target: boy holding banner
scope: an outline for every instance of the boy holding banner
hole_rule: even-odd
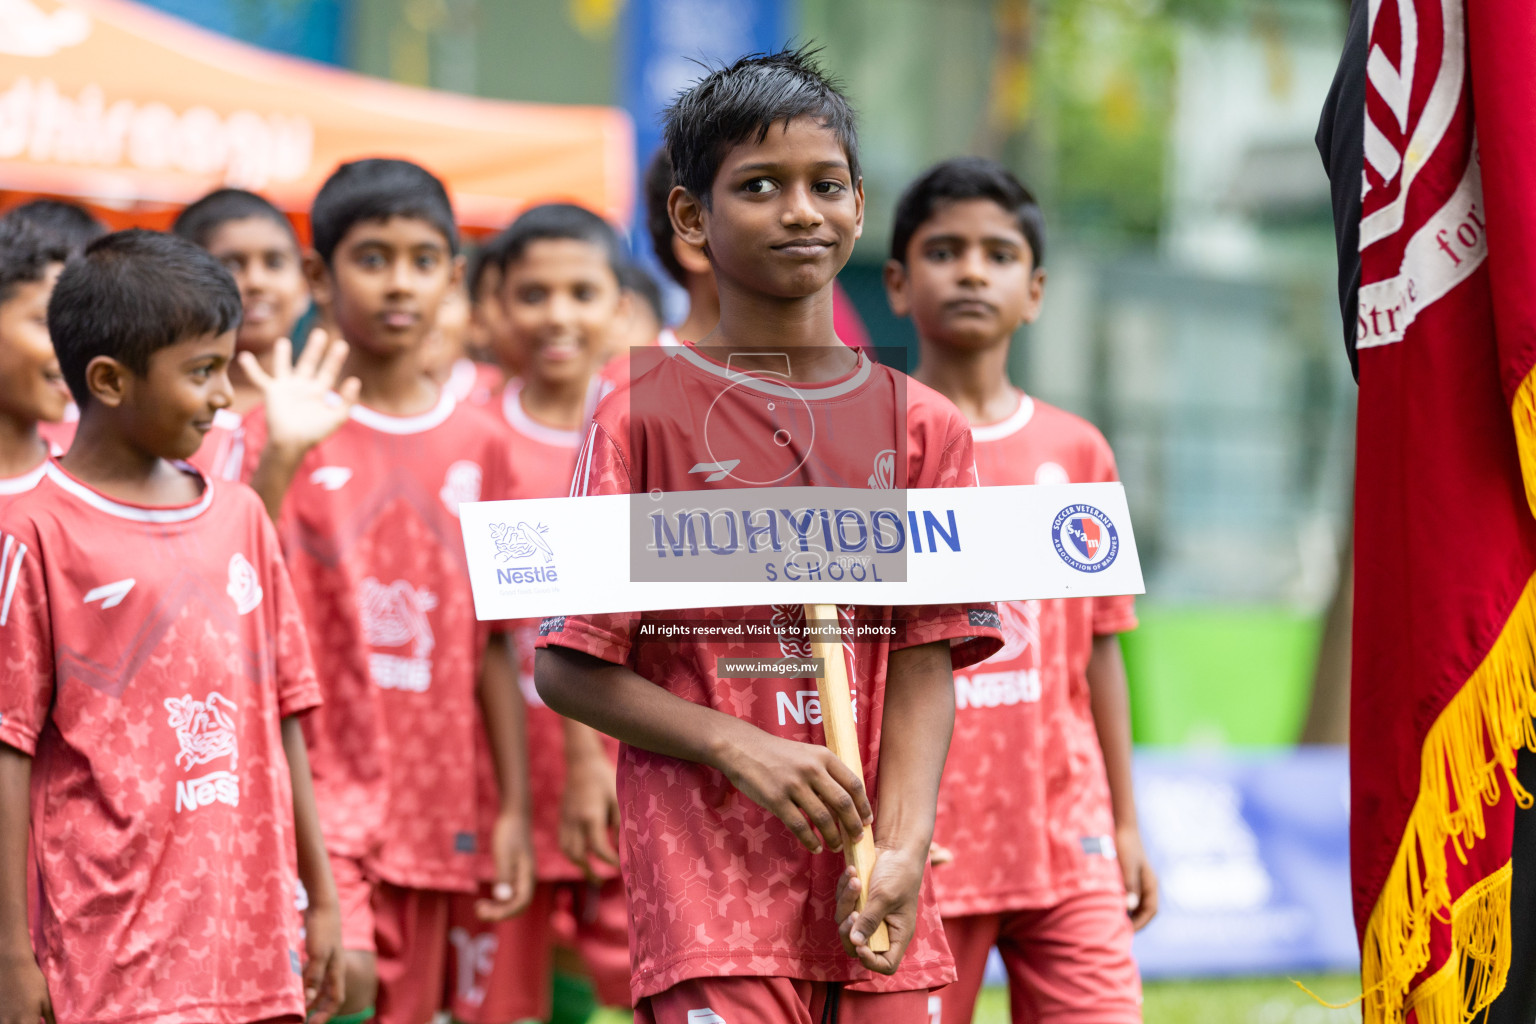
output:
[[[968,665],[998,650],[997,614],[993,606],[841,607],[836,625],[863,635],[848,657],[865,780],[821,745],[821,711],[806,702],[807,678],[732,677],[721,671],[721,657],[761,660],[808,655],[801,605],[557,617],[542,623],[536,672],[539,693],[551,707],[623,740],[619,770],[622,863],[629,902],[636,1020],[657,1021],[927,1021],[930,991],[956,977],[925,874],[939,779],[955,710],[951,667]],[[603,402],[579,457],[572,492],[589,495],[771,486],[866,486],[877,489],[969,486],[975,481],[969,427],[943,397],[841,344],[832,327],[832,282],[862,230],[863,199],[852,110],[806,50],[743,59],[711,73],[679,98],[667,113],[666,142],[677,175],[669,210],[680,239],[708,253],[720,289],[721,321],[700,347],[683,346]],[[868,827],[879,849],[862,913],[854,910],[861,886],[840,853]],[[890,950],[876,953],[869,940],[882,922],[890,930]],[[771,627],[763,638],[726,628],[745,621]],[[682,635],[658,641],[657,624],[688,627]]]
[[[1130,939],[1156,913],[1156,881],[1142,848],[1131,781],[1129,703],[1117,634],[1137,625],[1131,596],[1009,601],[999,606],[1006,647],[986,663],[958,673],[955,737],[945,768],[935,835],[934,881],[960,980],[941,994],[943,1024],[970,1022],[990,949],[996,943],[1008,972],[1013,1020],[1140,1022],[1140,985]],[[1013,333],[1038,315],[1045,283],[1042,217],[1034,198],[1012,174],[993,161],[964,157],[939,164],[912,183],[898,204],[886,280],[892,311],[913,318],[922,348],[916,377],[951,398],[971,422],[980,484],[991,485],[1091,483],[1117,480],[1113,455],[1102,435],[1088,422],[1023,394],[1008,381],[1006,364]]]

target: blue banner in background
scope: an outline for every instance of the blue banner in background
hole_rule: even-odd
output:
[[[1359,968],[1351,907],[1348,854],[1348,760],[1345,748],[1306,747],[1274,753],[1137,752],[1133,767],[1144,843],[1161,880],[1161,909],[1155,921],[1136,938],[1136,955],[1144,975],[1258,974]]]
[[[1135,955],[1145,978],[1223,975],[1268,975],[1318,971],[1357,971],[1359,961],[1351,909],[1348,855],[1348,756],[1343,747],[1305,747],[1271,753],[1137,750],[1133,764],[1143,843],[1160,880],[1160,911],[1135,941]],[[995,953],[987,981],[999,984],[1005,979]]]
[[[795,32],[792,0],[628,0],[623,9],[621,24],[622,38],[621,102],[636,123],[636,151],[640,175],[661,142],[659,115],[677,93],[706,73],[700,62],[731,61],[750,52],[778,50]],[[643,224],[645,215],[643,201],[637,204],[636,224]],[[637,252],[649,253],[649,243],[634,245]]]

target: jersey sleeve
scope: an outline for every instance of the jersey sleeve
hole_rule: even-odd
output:
[[[1135,599],[1133,595],[1115,595],[1089,598],[1092,603],[1092,631],[1095,636],[1111,635],[1134,630],[1138,624],[1135,608]],[[1092,482],[1118,482],[1119,478],[1113,452],[1102,435],[1094,431],[1095,449],[1091,463],[1094,471],[1091,477]]]
[[[544,619],[540,624],[536,647],[558,646],[570,648],[615,664],[627,664],[633,647],[632,638],[642,616],[638,613],[613,613],[615,614],[558,616]],[[632,493],[632,479],[624,453],[601,423],[594,422],[581,449],[573,476],[571,496],[581,496]]]
[[[893,611],[897,632],[891,648],[898,649],[944,640],[950,643],[952,667],[958,670],[985,660],[1002,648],[1001,621],[994,603],[896,607]],[[920,475],[934,481],[930,486],[945,487],[968,487],[977,485],[973,443],[969,428],[956,414],[957,428],[949,431],[932,476],[926,470]]]
[[[55,670],[48,601],[36,530],[28,520],[0,524],[0,667],[0,741],[30,756],[34,754],[54,697]]]
[[[265,588],[272,606],[269,612],[274,649],[273,661],[278,695],[279,716],[284,718],[318,707],[323,701],[308,642],[305,625],[274,529],[258,502],[254,502],[259,516],[265,554]]]

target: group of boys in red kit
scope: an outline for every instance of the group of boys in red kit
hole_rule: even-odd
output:
[[[947,161],[902,196],[886,276],[892,308],[916,325],[922,357],[911,378],[838,340],[832,286],[864,226],[853,110],[806,49],[746,58],[710,72],[666,111],[666,156],[648,174],[649,230],[663,266],[690,292],[691,316],[666,343],[600,372],[635,300],[618,236],[599,216],[566,203],[532,207],[485,247],[467,285],[452,208],[440,181],[409,161],[370,158],[341,166],[315,196],[307,251],[280,210],[249,192],[221,189],[183,211],[171,234],[123,231],[81,245],[16,217],[0,218],[0,665],[0,1024],[321,1020],[424,1024],[444,1009],[464,1024],[549,1020],[552,971],[584,972],[603,1003],[664,1023],[969,1021],[990,948],[1003,952],[1016,1021],[1139,1022],[1140,986],[1130,938],[1156,911],[1156,883],[1136,830],[1123,665],[1115,635],[1136,625],[1130,598],[838,609],[843,624],[871,626],[847,651],[865,779],[826,750],[818,717],[785,715],[775,692],[806,681],[720,677],[717,658],[803,655],[802,605],[475,621],[457,515],[462,502],[758,486],[936,487],[1115,480],[1113,454],[1091,425],[1014,389],[1004,372],[1011,335],[1038,313],[1045,281],[1040,210],[1017,179],[986,160]],[[655,638],[649,624],[759,621],[762,639]],[[879,854],[865,890],[841,851],[869,828]],[[51,446],[38,425],[63,420],[71,396],[80,416],[72,443]],[[499,369],[458,359],[465,333],[491,348]],[[312,302],[319,326],[296,359],[288,339]],[[882,923],[891,949],[870,948]]]

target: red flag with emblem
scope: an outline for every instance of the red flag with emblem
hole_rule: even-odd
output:
[[[1536,710],[1536,520],[1526,494],[1536,476],[1536,328],[1532,244],[1536,239],[1536,70],[1536,8],[1519,0],[1425,0],[1373,0],[1369,28],[1358,338],[1360,357],[1356,516],[1356,589],[1351,734],[1353,896],[1361,942],[1365,1021],[1467,1022],[1502,990],[1509,967],[1510,860],[1514,809],[1531,801],[1513,775],[1518,748],[1536,746],[1531,716]]]

